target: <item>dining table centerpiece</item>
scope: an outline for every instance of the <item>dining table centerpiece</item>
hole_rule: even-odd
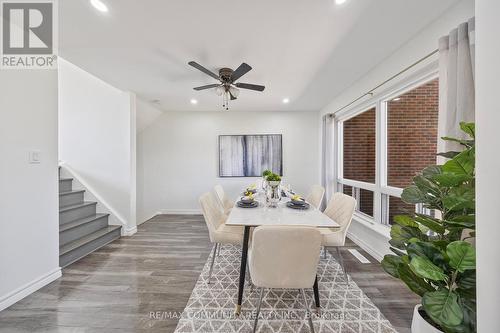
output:
[[[269,207],[273,207],[273,208],[277,207],[277,206],[281,199],[281,190],[280,188],[281,178],[278,174],[271,173],[266,177],[266,181],[268,185],[267,187],[266,194],[266,201]]]
[[[270,170],[267,169],[263,171],[262,176],[262,190],[266,191],[267,187],[267,176],[271,175],[273,172]]]

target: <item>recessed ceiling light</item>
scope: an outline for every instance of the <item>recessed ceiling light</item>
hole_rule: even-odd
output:
[[[283,98],[282,102],[284,103],[282,104],[288,104],[290,102],[289,98]]]
[[[101,12],[108,12],[108,7],[100,0],[90,0],[90,2],[94,8],[100,11]]]
[[[190,102],[191,104],[195,105],[199,102],[195,99],[191,99]]]
[[[335,0],[335,2],[337,5],[341,5],[345,3],[347,0]]]

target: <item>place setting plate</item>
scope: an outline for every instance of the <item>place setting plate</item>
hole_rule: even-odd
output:
[[[259,205],[258,201],[254,200],[249,201],[251,200],[240,199],[236,204],[238,207],[243,208],[255,208],[259,206]]]
[[[302,210],[306,210],[310,208],[310,204],[306,202],[303,200],[291,200],[286,203],[286,206],[293,209]]]

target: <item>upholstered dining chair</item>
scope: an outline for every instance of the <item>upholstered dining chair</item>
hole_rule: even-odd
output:
[[[307,202],[311,204],[316,208],[320,208],[325,192],[325,188],[319,185],[313,185],[307,197],[305,198]]]
[[[306,296],[304,289],[313,287],[316,278],[318,261],[320,256],[322,236],[317,228],[302,226],[261,226],[254,229],[252,242],[249,252],[249,266],[252,283],[261,290],[253,329],[254,333],[257,327],[259,315],[265,288],[300,289],[305,307],[308,314],[310,330],[314,332],[313,324]]]
[[[214,190],[217,197],[218,202],[224,214],[228,215],[234,205],[234,202],[233,202],[227,197],[223,188],[221,185],[215,185]]]
[[[323,243],[322,241],[324,258],[326,258],[326,247],[335,247],[336,249],[339,261],[344,273],[345,280],[348,282],[348,278],[342,255],[339,247],[344,247],[347,232],[352,220],[353,214],[356,207],[356,200],[352,197],[342,193],[338,192],[333,194],[324,212],[324,213],[341,226],[338,228],[320,228],[320,231],[323,237]]]
[[[205,221],[208,228],[210,241],[214,244],[208,279],[208,283],[210,283],[212,273],[218,247],[224,244],[232,244],[237,245],[242,243],[243,237],[243,228],[225,225],[224,223],[227,217],[221,211],[215,197],[212,193],[205,193],[199,199]]]

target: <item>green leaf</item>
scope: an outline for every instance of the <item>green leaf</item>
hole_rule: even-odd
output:
[[[462,186],[460,187],[456,187],[451,189],[448,193],[448,195],[443,198],[443,204],[448,210],[452,211],[456,211],[466,209],[475,209],[475,193],[473,188],[469,187]]]
[[[398,265],[398,273],[399,277],[409,288],[411,290],[420,296],[423,296],[426,292],[436,290],[432,286],[423,279],[418,276],[411,270],[409,266],[405,264],[406,265]]]
[[[444,173],[433,176],[433,180],[437,182],[440,186],[449,187],[455,187],[462,184],[467,181],[471,180],[473,178],[472,177],[468,175],[451,173],[447,172],[448,173]]]
[[[422,170],[422,175],[425,177],[429,177],[429,178],[435,175],[437,175],[441,173],[441,166],[435,165],[430,165]]]
[[[441,223],[437,220],[427,216],[421,214],[417,214],[416,218],[415,216],[415,221],[425,226],[431,230],[439,234],[443,234],[445,233],[445,229]]]
[[[448,151],[450,152],[445,152],[439,153],[436,155],[440,156],[450,159],[451,159],[458,155],[461,152],[452,151]]]
[[[418,228],[418,224],[413,220],[413,218],[407,215],[398,215],[394,216],[394,222],[402,226],[408,226]]]
[[[449,263],[451,267],[461,272],[468,270],[475,269],[476,267],[475,251],[473,247],[469,243],[462,241],[456,241],[449,244],[446,250],[447,254],[450,259]]]
[[[463,140],[455,138],[449,137],[441,137],[442,140],[456,142],[468,148],[473,147],[475,143],[474,140]]]
[[[452,173],[460,175],[464,175],[473,176],[474,172],[475,164],[475,156],[474,149],[467,149],[462,152],[456,156],[452,159],[446,162],[442,167],[442,171],[445,173]]]
[[[430,179],[422,175],[418,175],[413,178],[413,183],[419,188],[421,192],[427,195],[429,195],[429,194],[433,197],[438,197],[440,194],[440,190],[439,186]]]
[[[459,288],[466,289],[474,289],[475,291],[476,285],[476,270],[468,270],[460,274],[457,280],[457,284]]]
[[[402,251],[401,251],[394,247],[390,247],[390,250],[397,255],[401,257],[406,255],[406,253]]]
[[[412,204],[416,204],[426,202],[426,197],[424,193],[416,186],[414,185],[410,185],[404,189],[402,193],[401,198],[405,203]]]
[[[382,267],[387,273],[396,278],[399,278],[398,269],[399,265],[400,265],[404,264],[402,259],[398,256],[394,255],[385,255],[381,263]]]
[[[448,260],[445,252],[444,252],[437,246],[430,242],[426,242],[419,241],[411,243],[407,246],[407,252],[409,257],[412,258],[420,256],[428,258],[431,262],[440,267],[444,269],[447,267],[447,262]]]
[[[432,320],[441,326],[447,327],[451,327],[460,325],[463,319],[463,312],[458,302],[458,296],[455,292],[444,289],[436,291],[428,292],[423,295],[422,302],[423,308]]]
[[[411,258],[410,266],[415,273],[419,276],[423,278],[435,281],[446,281],[447,276],[441,268],[435,265],[426,257],[420,256]]]
[[[467,134],[472,138],[475,138],[475,124],[473,123],[460,122],[460,126],[461,130]]]

